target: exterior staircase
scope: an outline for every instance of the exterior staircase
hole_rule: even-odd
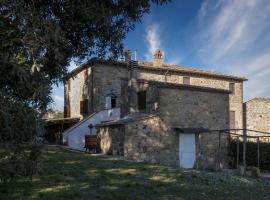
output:
[[[120,118],[120,108],[114,108],[112,109],[108,109],[95,112],[90,115],[65,131],[63,133],[63,143],[68,145],[71,149],[74,149],[82,151],[84,150],[85,142],[85,135],[94,135],[96,134],[96,130],[93,126],[90,131],[89,125],[91,124],[94,126],[104,121],[107,121],[116,120]]]

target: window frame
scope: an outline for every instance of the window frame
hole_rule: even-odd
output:
[[[191,78],[188,76],[184,76],[183,79],[183,84],[186,85],[190,85],[191,81]],[[186,81],[187,81],[187,82],[186,83]]]
[[[235,83],[231,82],[229,84],[229,91],[232,93],[230,94],[235,94]]]

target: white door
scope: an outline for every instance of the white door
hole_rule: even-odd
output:
[[[179,153],[180,167],[183,168],[193,168],[194,166],[195,161],[196,157],[196,153],[195,138],[195,134],[179,134]]]

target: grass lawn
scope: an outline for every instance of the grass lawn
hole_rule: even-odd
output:
[[[44,160],[42,164],[42,170],[39,176],[34,178],[33,182],[26,180],[20,180],[16,183],[0,184],[0,199],[92,199],[113,199],[117,200],[124,199],[191,199],[219,200],[221,199],[228,200],[235,199],[239,200],[260,199],[270,199],[270,184],[269,180],[245,178],[234,176],[224,173],[216,173],[182,170],[170,167],[124,161],[114,161],[104,157],[95,157],[88,154],[83,154],[75,153],[60,149],[51,147],[45,147],[44,152]]]

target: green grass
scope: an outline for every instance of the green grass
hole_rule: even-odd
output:
[[[226,200],[231,199],[243,200],[256,199],[270,199],[270,184],[268,180],[247,178],[244,178],[224,173],[217,173],[203,172],[184,170],[163,166],[130,162],[126,161],[114,161],[104,157],[95,157],[88,154],[79,154],[56,148],[46,147],[44,150],[44,158],[40,175],[34,178],[32,182],[25,180],[20,180],[16,183],[0,184],[0,199],[92,199],[114,199],[118,200],[123,199],[191,199],[219,200],[222,199]]]

